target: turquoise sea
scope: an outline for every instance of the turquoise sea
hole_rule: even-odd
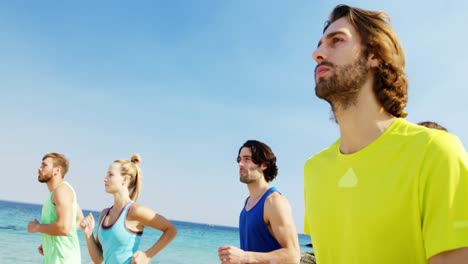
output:
[[[229,245],[239,246],[238,229],[233,227],[229,227],[213,225],[193,223],[180,221],[171,221],[178,227],[178,234],[176,238],[172,243],[153,259],[151,263],[159,263],[178,264],[187,263],[204,264],[219,263],[217,256],[217,248],[221,245],[231,244]],[[7,201],[0,200],[0,263],[41,263],[42,257],[38,252],[37,248],[41,242],[41,238],[40,234],[31,234],[27,233],[27,223],[35,218],[40,219],[42,205],[30,204]],[[144,232],[141,244],[140,249],[144,250],[150,247],[160,235],[159,231],[148,228]],[[82,232],[78,231],[81,247],[82,263],[92,263],[87,250],[85,241]],[[308,251],[312,249],[304,246],[311,241],[307,235],[299,235],[299,242],[301,246],[301,252]],[[98,212],[91,211],[95,218],[99,216]],[[84,210],[84,215],[87,215],[90,211]]]

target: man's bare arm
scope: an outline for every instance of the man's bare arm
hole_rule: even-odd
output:
[[[52,196],[52,201],[56,207],[57,221],[49,224],[41,224],[36,220],[29,222],[28,227],[28,232],[33,233],[37,232],[46,234],[54,236],[65,236],[69,234],[71,230],[73,211],[73,193],[71,189],[66,185],[60,185],[54,192]]]

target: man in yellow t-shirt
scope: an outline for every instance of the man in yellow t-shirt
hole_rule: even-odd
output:
[[[376,12],[340,5],[335,8],[331,14],[313,57],[318,64],[315,71],[316,95],[330,103],[340,130],[340,139],[308,160],[304,168],[305,215],[304,230],[311,235],[318,264],[405,263],[414,264],[427,263],[433,264],[468,263],[468,160],[466,152],[456,136],[446,132],[412,124],[403,119],[408,114],[404,111],[407,101],[407,78],[404,71],[405,61],[403,50],[393,30],[387,22],[388,16],[382,12]]]

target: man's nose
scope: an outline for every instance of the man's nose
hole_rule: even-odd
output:
[[[321,45],[316,48],[316,49],[312,54],[312,58],[317,62],[315,63],[319,64],[323,61],[327,59],[326,56],[326,50],[323,45]]]

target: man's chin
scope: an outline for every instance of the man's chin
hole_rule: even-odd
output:
[[[51,179],[46,179],[38,177],[38,181],[41,183],[46,183]]]
[[[254,182],[247,177],[242,177],[242,176],[239,178],[240,182],[247,184],[252,183],[250,182]]]

